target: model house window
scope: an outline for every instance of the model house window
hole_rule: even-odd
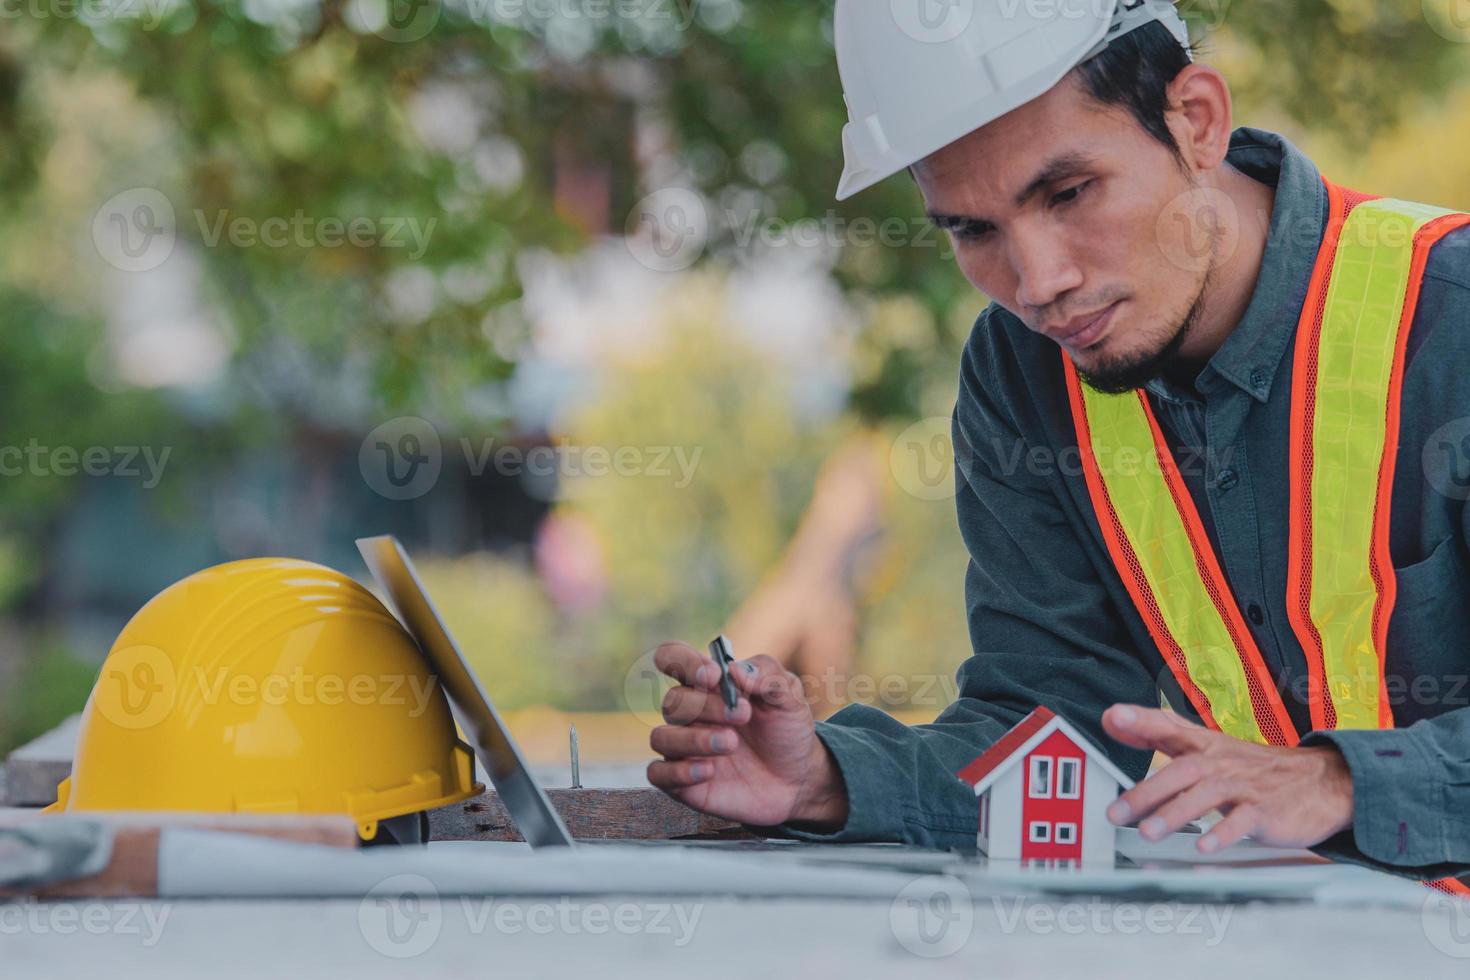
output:
[[[1033,798],[1051,798],[1051,792],[1052,758],[1048,756],[1033,756],[1030,761],[1029,796]]]
[[[1074,823],[1057,823],[1055,838],[1057,844],[1074,844],[1077,839],[1077,825]]]
[[[1029,840],[1033,843],[1047,843],[1051,841],[1051,823],[1044,821],[1034,821],[1029,824]]]
[[[1057,761],[1057,797],[1063,799],[1080,799],[1081,765],[1081,759],[1075,758],[1062,758]]]

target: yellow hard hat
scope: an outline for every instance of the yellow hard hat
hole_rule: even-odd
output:
[[[126,625],[109,654],[84,710],[71,777],[60,784],[54,810],[155,810],[159,811],[351,814],[364,840],[375,837],[380,821],[458,802],[484,790],[474,783],[472,750],[460,739],[439,680],[409,634],[370,592],[344,574],[300,560],[268,558],[228,563],[194,574],[153,597]]]

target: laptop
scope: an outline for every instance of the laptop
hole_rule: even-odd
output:
[[[431,662],[445,688],[457,720],[470,739],[475,752],[520,833],[533,849],[595,845],[600,850],[610,847],[693,847],[745,852],[780,852],[823,861],[906,870],[916,874],[931,872],[953,860],[950,854],[894,844],[831,844],[781,840],[688,841],[684,840],[593,840],[575,841],[533,775],[506,725],[427,594],[408,554],[394,536],[388,535],[357,539],[358,549],[391,608]]]
[[[391,608],[431,662],[449,698],[457,720],[467,734],[477,756],[524,839],[532,848],[572,846],[573,840],[561,818],[531,774],[517,744],[427,594],[408,555],[396,538],[390,535],[357,539],[356,545]]]

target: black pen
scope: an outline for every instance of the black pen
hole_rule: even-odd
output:
[[[738,691],[730,673],[730,666],[735,662],[730,643],[722,633],[711,641],[708,648],[711,656],[720,668],[720,690],[727,708],[733,712],[738,703]]]

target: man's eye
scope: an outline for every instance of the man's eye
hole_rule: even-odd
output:
[[[1086,181],[1082,183],[1054,195],[1051,201],[1052,205],[1062,205],[1070,203],[1076,200],[1091,183],[1091,181]]]
[[[968,242],[977,242],[988,238],[994,230],[994,226],[986,223],[975,222],[963,224],[951,230],[957,239]]]

